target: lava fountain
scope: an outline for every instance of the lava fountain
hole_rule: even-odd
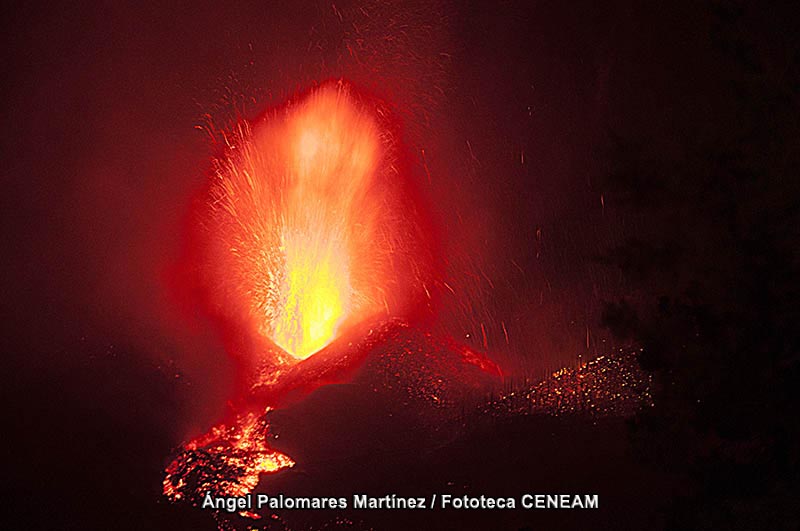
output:
[[[244,324],[246,331],[279,346],[278,365],[304,359],[323,349],[348,327],[381,314],[386,317],[400,315],[415,292],[426,291],[426,252],[417,244],[424,239],[409,206],[397,154],[397,138],[387,120],[388,113],[382,104],[356,95],[345,83],[327,83],[280,108],[270,111],[252,124],[241,122],[231,134],[223,135],[226,151],[215,163],[204,226],[208,231],[210,245],[204,263],[213,300],[228,320]]]

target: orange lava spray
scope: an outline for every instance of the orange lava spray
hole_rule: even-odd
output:
[[[345,83],[327,83],[252,123],[242,122],[225,138],[225,154],[216,160],[204,225],[211,239],[210,253],[204,263],[213,301],[229,319],[243,324],[247,331],[280,347],[278,364],[305,359],[325,347],[345,329],[377,315],[400,316],[415,293],[423,293],[429,274],[429,254],[420,246],[421,232],[404,191],[407,183],[398,163],[396,136],[386,122],[386,109],[377,103],[356,96]]]

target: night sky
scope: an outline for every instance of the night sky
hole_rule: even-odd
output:
[[[636,3],[454,2],[346,2],[208,2],[7,6],[3,36],[2,264],[4,439],[7,445],[1,521],[13,529],[216,529],[210,513],[169,503],[160,495],[163,471],[176,447],[223,417],[236,371],[217,330],[200,309],[188,309],[168,286],[183,252],[189,206],[208,177],[215,148],[200,125],[228,128],[238,117],[249,119],[326,79],[342,79],[390,104],[403,129],[403,147],[421,203],[432,217],[450,291],[441,292],[432,331],[483,352],[501,366],[510,387],[624,348],[642,349],[640,364],[652,377],[654,406],[629,419],[605,423],[536,419],[467,434],[436,453],[443,478],[479,449],[502,447],[506,462],[475,467],[475,485],[581,492],[591,487],[607,493],[609,504],[595,515],[522,515],[496,524],[498,529],[797,529],[799,426],[795,409],[800,362],[798,287],[800,22],[790,7],[765,10],[735,2]],[[344,417],[330,444],[345,445],[342,433],[363,421],[347,412],[353,398],[314,395],[311,403]],[[389,460],[387,476],[409,465],[397,456]],[[486,515],[462,524],[493,528]],[[542,470],[516,467],[551,460]],[[334,482],[332,469],[319,475]],[[371,405],[363,415],[381,415]]]

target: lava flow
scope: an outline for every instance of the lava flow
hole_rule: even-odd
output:
[[[184,498],[184,491],[190,494],[200,494],[208,492],[219,493],[231,496],[242,496],[252,491],[257,484],[262,473],[274,472],[295,465],[294,461],[286,455],[270,449],[266,443],[266,433],[268,426],[265,417],[254,413],[249,413],[238,417],[231,426],[221,425],[213,427],[209,432],[185,444],[179,457],[172,461],[166,471],[166,476],[163,482],[163,492],[170,499],[176,501]]]

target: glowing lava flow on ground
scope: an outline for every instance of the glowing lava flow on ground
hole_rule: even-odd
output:
[[[294,466],[294,461],[284,454],[270,449],[266,443],[268,425],[264,415],[248,413],[238,417],[231,426],[221,425],[215,426],[207,433],[185,444],[180,456],[173,461],[166,470],[167,474],[163,482],[163,492],[170,500],[177,501],[188,495],[201,495],[207,492],[228,496],[242,496],[252,491],[258,483],[261,474],[275,472],[281,469]]]

